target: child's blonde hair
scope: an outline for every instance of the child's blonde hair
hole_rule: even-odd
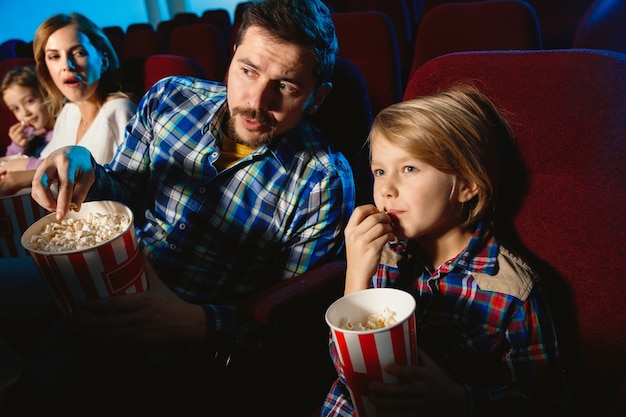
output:
[[[467,219],[462,226],[474,224],[483,219],[491,221],[494,213],[496,193],[498,189],[500,167],[498,154],[499,140],[513,140],[512,131],[503,114],[488,97],[472,86],[468,85],[458,85],[434,95],[420,97],[392,105],[383,110],[375,117],[369,136],[380,135],[418,159],[445,173],[453,175],[469,184],[476,184],[478,188],[478,195],[466,205]]]

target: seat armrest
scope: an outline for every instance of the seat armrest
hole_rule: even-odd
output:
[[[298,276],[282,282],[246,298],[240,304],[240,308],[243,313],[263,324],[267,324],[271,321],[320,302],[319,298],[328,294],[332,290],[336,289],[340,292],[344,284],[346,268],[346,260],[338,259],[312,269]]]

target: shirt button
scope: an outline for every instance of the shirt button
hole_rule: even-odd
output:
[[[217,152],[212,152],[211,157],[215,159],[219,157],[217,156],[219,156]]]
[[[182,223],[180,224],[178,225],[180,226],[178,226],[180,230],[185,230],[186,228],[186,224]]]
[[[172,243],[169,246],[169,248],[172,250],[176,250],[177,246],[176,244]]]
[[[206,188],[204,187],[200,187],[199,190],[200,193],[203,194],[206,192]]]

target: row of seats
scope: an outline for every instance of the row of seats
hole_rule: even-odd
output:
[[[497,0],[454,2],[442,2],[421,8],[415,5],[410,9],[411,1],[403,0],[380,1],[374,0],[353,0],[333,14],[339,40],[339,55],[356,64],[363,74],[368,86],[374,114],[390,104],[398,102],[410,76],[418,67],[433,58],[450,52],[480,50],[519,50],[546,49],[538,16],[531,3],[520,0]],[[199,24],[201,18],[190,13],[184,14],[184,18],[174,18],[171,22],[178,21],[176,28],[171,29],[166,42],[163,30],[127,31],[123,44],[123,61],[134,57],[160,53],[178,54],[190,57],[199,63],[208,79],[222,79],[242,10],[246,3],[240,3],[240,8],[232,25],[223,24],[221,29],[207,23]],[[610,39],[617,33],[606,30],[604,23],[609,15],[614,22],[621,22],[625,12],[616,13],[617,5],[607,12],[607,3],[621,4],[614,0],[599,0],[588,9],[587,15],[592,15],[594,11],[604,10],[600,19],[595,12],[592,29],[588,19],[580,19],[576,40],[570,47],[579,47],[617,50],[618,42]],[[416,24],[412,23],[417,15],[419,19]],[[420,10],[427,11],[420,16]]]
[[[574,36],[578,23],[583,15],[595,0],[526,0],[537,12],[541,28],[541,32],[546,49],[558,49],[571,47]],[[422,17],[432,8],[442,4],[453,3],[470,3],[478,0],[403,0],[409,13],[409,20],[412,24],[412,33],[415,33]],[[356,4],[364,0],[324,0],[337,12],[344,12],[354,8]],[[378,7],[391,7],[393,6],[377,4]],[[379,1],[378,3],[394,3],[394,1],[388,2]],[[398,8],[403,6],[394,6]]]
[[[437,56],[456,51],[512,49],[517,50],[540,49],[545,48],[539,17],[531,4],[521,0],[497,0],[452,2],[443,0],[432,1],[422,5],[412,0],[352,0],[341,3],[328,2],[332,9],[340,46],[339,54],[357,65],[365,77],[368,86],[374,114],[390,104],[399,101],[411,73],[422,64]],[[225,9],[208,9],[201,16],[194,13],[178,13],[171,20],[160,22],[156,29],[148,23],[136,23],[128,26],[125,32],[119,25],[104,28],[133,79],[137,79],[137,70],[148,55],[167,54],[186,56],[196,61],[202,69],[202,77],[223,81],[227,68],[235,33],[247,2],[238,3],[233,23]],[[617,49],[618,41],[608,41],[598,34],[607,32],[603,23],[610,15],[617,26],[623,20],[624,12],[614,12],[623,2],[612,0],[598,0],[588,11],[587,15],[593,15],[593,29],[580,27],[573,47],[600,48]],[[132,85],[136,93],[141,94],[146,90],[141,81]],[[591,19],[582,19],[578,24],[589,27]],[[601,18],[590,12],[602,9]],[[613,3],[610,11],[606,11],[608,3]]]

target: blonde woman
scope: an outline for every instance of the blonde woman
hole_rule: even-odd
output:
[[[136,105],[129,95],[123,92],[116,78],[119,68],[119,60],[109,40],[100,28],[83,15],[75,13],[69,15],[61,14],[53,16],[40,25],[34,37],[33,46],[38,75],[47,95],[53,114],[58,114],[53,137],[51,142],[42,153],[43,158],[59,147],[69,145],[80,145],[88,149],[96,161],[103,164],[109,162],[123,139],[126,125],[136,110]]]

